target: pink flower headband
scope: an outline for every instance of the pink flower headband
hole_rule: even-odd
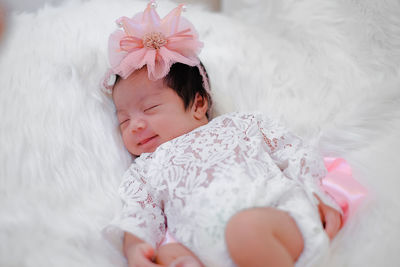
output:
[[[146,65],[149,79],[156,80],[165,77],[168,73],[172,64],[178,62],[191,66],[197,66],[203,78],[203,85],[207,92],[210,93],[208,80],[197,56],[200,53],[203,43],[198,40],[198,35],[193,25],[186,19],[180,16],[185,6],[182,3],[161,20],[157,13],[155,0],[151,0],[144,11],[135,15],[133,18],[121,17],[115,23],[124,30],[117,30],[112,33],[109,38],[108,52],[111,68],[107,73],[103,83],[104,88],[110,94],[114,83],[110,84],[111,77],[117,75],[125,79],[136,70],[140,69]]]

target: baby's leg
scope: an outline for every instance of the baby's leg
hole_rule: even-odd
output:
[[[197,257],[186,247],[179,243],[168,243],[168,244],[161,246],[158,250],[156,255],[155,262],[163,266],[169,266],[180,267],[202,267],[203,265]]]
[[[304,243],[301,233],[295,222],[288,213],[272,208],[251,208],[253,209],[244,210],[234,215],[229,221],[226,227],[226,238],[228,250],[233,260],[239,267],[248,266],[256,267],[260,266],[264,267],[269,266],[273,267],[278,266],[283,267],[294,266],[295,261],[300,255],[303,249]]]

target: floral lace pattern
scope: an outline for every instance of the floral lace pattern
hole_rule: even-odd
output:
[[[261,114],[232,113],[215,118],[207,124],[161,145],[152,153],[146,153],[137,158],[127,171],[119,190],[123,203],[123,207],[120,214],[111,224],[123,231],[128,231],[156,247],[162,242],[167,227],[176,239],[197,253],[208,255],[206,261],[212,258],[209,253],[226,253],[224,246],[224,227],[231,216],[242,209],[257,206],[270,206],[277,207],[284,206],[294,196],[294,192],[301,192],[308,203],[315,201],[312,193],[316,191],[325,201],[325,197],[319,188],[320,179],[325,176],[326,172],[321,156],[308,147],[303,145],[301,139],[292,134],[273,120]],[[232,265],[225,262],[224,266]]]

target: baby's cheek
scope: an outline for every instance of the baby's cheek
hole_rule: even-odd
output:
[[[133,150],[135,148],[135,144],[134,143],[131,135],[126,131],[122,131],[122,137],[124,145],[131,153],[134,153],[130,150]]]
[[[126,147],[129,143],[128,137],[125,131],[122,130],[121,132],[121,136],[124,144]]]

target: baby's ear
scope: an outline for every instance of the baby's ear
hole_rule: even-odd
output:
[[[206,113],[208,109],[208,103],[207,98],[202,96],[198,93],[196,93],[195,99],[194,99],[192,107],[192,111],[194,118],[198,120],[203,120],[204,118],[208,118],[206,116]]]

